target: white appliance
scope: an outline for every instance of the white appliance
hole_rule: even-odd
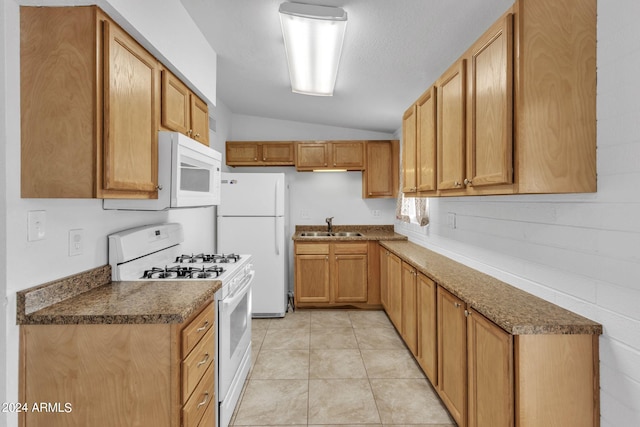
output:
[[[158,199],[103,199],[103,209],[140,210],[163,210],[171,208],[197,207],[219,205],[220,199],[221,153],[194,140],[180,133],[160,131],[158,139]]]
[[[217,210],[217,252],[252,253],[255,273],[252,293],[253,317],[284,317],[287,307],[288,283],[288,238],[286,231],[288,227],[287,217],[288,207],[286,179],[284,173],[223,173],[221,184],[221,203]]]
[[[149,225],[122,231],[108,236],[109,262],[112,268],[112,281],[165,280],[221,280],[221,288],[215,293],[216,319],[215,390],[217,401],[217,427],[227,427],[233,413],[249,371],[251,359],[251,317],[252,285],[254,274],[251,255],[235,254],[183,254],[181,244],[184,240],[183,227],[177,223]]]

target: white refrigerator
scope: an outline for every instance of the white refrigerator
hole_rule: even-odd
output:
[[[221,194],[221,202],[217,209],[217,252],[221,253],[252,254],[255,276],[252,288],[252,317],[283,317],[287,311],[288,291],[288,239],[287,232],[288,192],[284,173],[222,173]]]

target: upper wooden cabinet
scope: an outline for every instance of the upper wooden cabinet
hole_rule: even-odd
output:
[[[397,197],[399,172],[399,141],[395,140],[388,141],[366,141],[366,165],[362,177],[363,198],[392,198]]]
[[[230,166],[290,166],[294,165],[295,142],[291,141],[226,141],[226,164]]]
[[[595,118],[596,74],[596,0],[570,0],[566,2],[519,0],[474,43],[436,82],[437,174],[437,193],[424,188],[421,194],[447,196],[497,194],[596,192],[596,122]],[[403,131],[406,151],[412,156],[421,137],[420,126],[422,121],[416,111],[414,119],[405,112]],[[404,162],[405,193],[420,196],[419,177],[415,178],[415,191],[411,180],[425,161],[416,155],[417,163]]]
[[[405,196],[428,195],[436,191],[437,187],[436,176],[437,167],[436,144],[437,119],[436,114],[436,89],[434,85],[426,91],[405,113],[403,117],[403,134],[404,138],[403,155],[403,190]]]
[[[456,62],[436,83],[437,97],[437,190],[457,189],[462,187],[465,175],[466,150],[465,127],[465,59]]]
[[[328,169],[364,170],[365,162],[365,143],[362,141],[318,141],[316,142],[298,142],[296,145],[296,169],[300,171],[304,171]]]
[[[416,155],[416,106],[412,104],[405,112],[403,116],[402,129],[403,135],[402,175],[403,179],[402,186],[402,192],[406,194],[412,194],[416,192],[417,188],[417,175],[416,170],[419,165],[419,160]]]
[[[21,75],[21,196],[39,198],[157,198],[157,139],[160,83],[158,61],[94,5],[83,7],[21,7],[20,63]]]
[[[182,133],[208,146],[209,140],[208,105],[196,95],[179,79],[166,69],[162,69],[162,78],[161,115],[161,125],[166,129]]]

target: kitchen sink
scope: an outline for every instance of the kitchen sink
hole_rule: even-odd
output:
[[[301,232],[299,236],[306,237],[355,237],[362,236],[362,234],[358,232],[331,232],[333,233],[328,232],[314,231],[309,231],[305,232]]]
[[[302,231],[301,236],[306,237],[329,237],[333,234],[332,233],[326,232],[310,231],[312,232],[303,232]]]

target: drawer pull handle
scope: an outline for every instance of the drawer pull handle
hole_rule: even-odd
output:
[[[195,331],[197,332],[201,332],[207,329],[209,325],[209,320],[206,320],[204,324],[199,328]]]
[[[198,409],[207,403],[209,397],[209,393],[207,392],[205,392],[204,400],[197,405],[197,409]]]
[[[203,359],[199,362],[198,361],[197,367],[199,367],[207,362],[209,358],[209,353],[206,353]]]

